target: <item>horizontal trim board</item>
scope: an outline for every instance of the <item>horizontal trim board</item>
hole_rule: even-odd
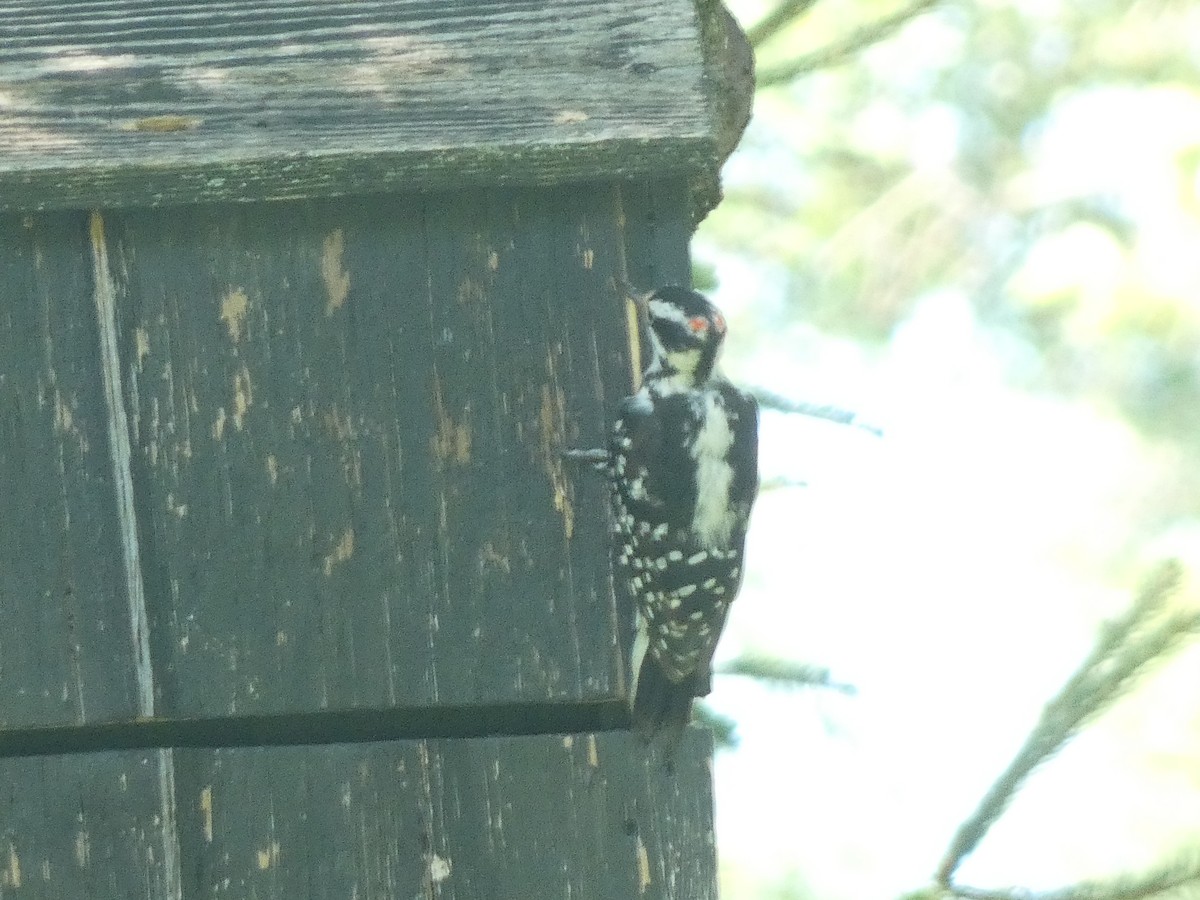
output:
[[[7,210],[341,195],[350,192],[469,183],[541,183],[663,171],[715,175],[715,149],[694,0],[634,4],[621,0],[427,2],[416,0],[339,3],[287,0],[262,5],[241,0],[208,4],[122,0],[83,3],[26,1],[0,4],[0,195]]]
[[[219,717],[178,720],[161,719],[93,725],[28,729],[0,732],[0,758],[39,756],[110,751],[179,748],[221,748],[363,743],[412,739],[454,739],[543,735],[614,731],[629,728],[627,708],[619,700],[584,704],[544,703],[402,709],[365,709],[262,716]]]

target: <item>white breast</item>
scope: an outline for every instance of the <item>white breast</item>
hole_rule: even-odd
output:
[[[702,546],[724,547],[728,544],[733,525],[729,498],[733,475],[727,456],[734,438],[719,395],[715,393],[703,393],[699,400],[700,425],[691,453],[697,463],[697,494],[691,529],[694,539]]]

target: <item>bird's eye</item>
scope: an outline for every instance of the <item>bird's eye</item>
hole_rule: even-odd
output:
[[[716,312],[713,317],[713,323],[719,333],[724,334],[726,330],[726,322],[722,315]]]
[[[700,335],[705,333],[709,327],[709,323],[707,319],[701,316],[696,316],[689,319],[687,323],[689,329],[693,334]]]

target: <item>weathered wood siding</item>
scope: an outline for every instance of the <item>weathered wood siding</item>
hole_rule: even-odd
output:
[[[9,0],[0,27],[0,210],[311,197],[458,186],[542,183],[637,174],[714,174],[717,153],[695,9],[690,2],[630,4],[627,0],[557,0],[553,2],[362,0],[353,3],[309,0],[189,2]]]
[[[135,718],[139,714],[133,637],[123,568],[117,503],[86,230],[79,215],[55,214],[33,218],[0,217],[0,728]]]
[[[465,900],[528,900],[532,898],[704,900],[714,897],[715,867],[707,740],[697,731],[689,735],[673,777],[645,757],[628,734],[587,735],[209,750],[140,751],[0,760],[0,891],[7,897],[68,900],[236,897],[269,900],[426,897]]]
[[[337,710],[621,701],[629,610],[618,609],[610,584],[603,479],[562,465],[563,447],[599,443],[614,404],[629,387],[629,354],[619,283],[630,275],[646,284],[685,277],[684,186],[629,184],[537,191],[489,191],[163,210],[2,218],[0,230],[14,248],[0,274],[0,474],[6,487],[0,524],[0,608],[6,612],[0,721],[11,726],[274,715]]]
[[[727,127],[713,121],[712,9],[703,40],[692,0],[637,4],[622,0],[267,0],[10,1],[0,18],[0,898],[189,900],[215,898],[702,899],[716,895],[708,739],[688,735],[673,773],[624,732],[629,605],[612,593],[604,479],[563,465],[563,448],[598,445],[638,363],[623,286],[687,282],[690,230],[712,199]]]
[[[602,405],[597,385],[623,383],[625,344],[612,283],[620,258],[613,189],[531,195],[479,192],[416,198],[198,209],[182,218],[167,211],[110,216],[105,232],[110,254],[121,261],[117,292],[134,441],[148,593],[153,594],[161,715],[229,715],[353,707],[581,699],[618,693],[622,678],[603,541],[603,496],[598,483],[579,498],[558,454],[570,441],[568,413]]]

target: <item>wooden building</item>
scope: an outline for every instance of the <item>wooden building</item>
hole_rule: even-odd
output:
[[[285,0],[13,2],[0,23],[0,898],[279,898],[702,898],[716,895],[708,740],[700,730],[687,736],[673,777],[625,731],[627,607],[612,591],[602,480],[563,466],[562,448],[599,443],[616,401],[629,391],[634,354],[620,285],[687,281],[689,234],[716,196],[717,171],[744,110],[726,81],[740,70],[718,7],[700,0]]]

